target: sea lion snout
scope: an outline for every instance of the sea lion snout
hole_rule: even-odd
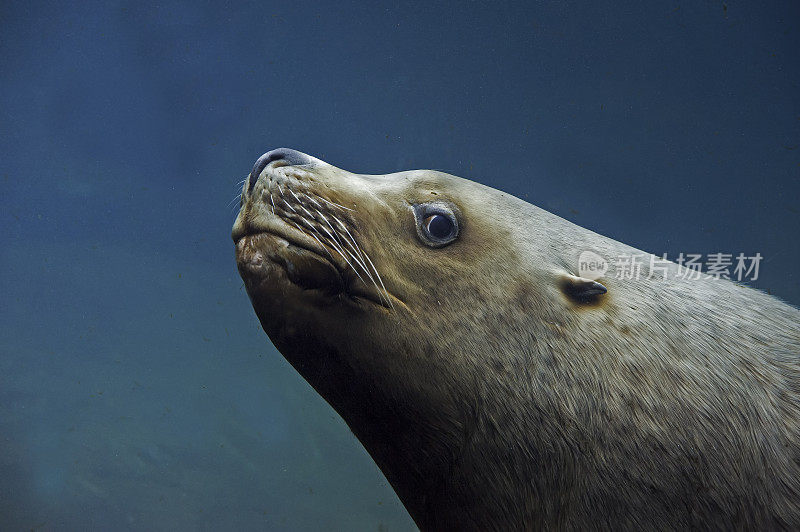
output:
[[[243,188],[240,211],[232,231],[232,237],[237,246],[237,258],[243,278],[253,284],[249,290],[272,292],[269,298],[284,297],[283,288],[272,290],[286,280],[305,290],[316,289],[330,298],[357,306],[366,300],[386,308],[393,308],[393,302],[374,261],[361,241],[363,228],[357,221],[353,193],[344,185],[344,172],[317,158],[289,148],[280,148],[267,152],[258,158]],[[277,270],[270,265],[265,269],[263,258],[280,266]]]
[[[318,160],[304,153],[288,148],[279,148],[267,152],[258,158],[248,178],[248,193],[251,193],[261,173],[270,162],[279,161],[283,162],[287,165],[300,165],[315,164]]]

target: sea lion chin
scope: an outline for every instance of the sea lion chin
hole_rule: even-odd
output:
[[[629,279],[603,264],[590,279],[580,275],[579,257],[610,258],[645,253],[570,223],[506,193],[454,176],[425,169],[385,175],[353,174],[305,154],[282,147],[259,157],[243,187],[241,208],[233,229],[238,267],[259,320],[278,350],[341,416],[377,463],[420,529],[496,530],[626,528],[800,528],[800,311],[770,296],[724,280],[680,278],[671,262],[659,280],[644,265],[641,276]]]
[[[327,295],[336,295],[342,293],[345,288],[343,277],[331,261],[314,250],[310,250],[272,233],[258,233],[240,238],[237,243],[238,264],[243,278],[264,283],[276,283],[288,281],[305,290],[318,290]]]

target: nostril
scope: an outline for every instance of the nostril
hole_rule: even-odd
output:
[[[248,186],[248,193],[252,192],[260,174],[269,163],[278,160],[286,161],[290,165],[302,165],[312,163],[312,158],[305,154],[295,150],[287,148],[279,148],[270,151],[264,154],[257,160],[249,177]]]

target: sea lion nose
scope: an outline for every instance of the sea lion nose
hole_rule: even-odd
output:
[[[248,193],[252,191],[260,174],[269,163],[278,160],[283,160],[289,165],[301,165],[313,163],[313,160],[310,156],[295,150],[287,148],[279,148],[270,151],[259,157],[254,166],[250,174],[248,184]]]

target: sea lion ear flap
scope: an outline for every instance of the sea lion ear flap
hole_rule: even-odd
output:
[[[579,303],[588,303],[597,301],[601,295],[606,294],[608,290],[604,285],[596,281],[581,277],[565,274],[560,278],[560,288],[565,295],[572,300]]]

